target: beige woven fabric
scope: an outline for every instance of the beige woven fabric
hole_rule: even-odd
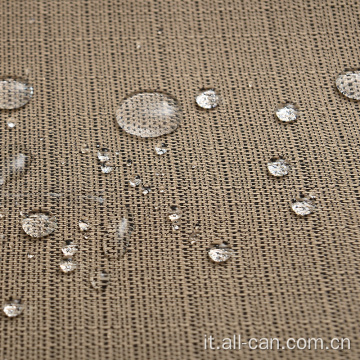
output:
[[[10,149],[25,148],[33,155],[29,172],[1,186],[1,211],[0,299],[21,298],[26,307],[22,315],[13,319],[0,315],[0,360],[93,360],[144,359],[148,360],[221,359],[359,359],[359,347],[359,132],[359,104],[340,95],[334,84],[338,72],[359,66],[360,48],[358,44],[360,9],[357,1],[254,0],[234,1],[204,0],[132,1],[4,0],[0,2],[0,74],[23,77],[34,85],[34,97],[23,109],[0,111],[1,157],[5,157]],[[159,158],[153,148],[159,139],[145,139],[125,134],[115,121],[116,108],[124,97],[142,90],[161,90],[178,99],[184,118],[178,130],[165,136],[170,151]],[[253,338],[346,337],[351,339],[351,351],[204,350],[204,334],[220,339],[239,333],[244,339]],[[20,228],[20,213],[36,209],[50,210],[58,219],[58,230],[44,239],[30,239]],[[124,216],[130,216],[134,225],[128,251],[122,259],[107,258],[102,244],[113,235],[107,230]],[[80,267],[72,274],[60,273],[61,248],[64,240],[74,240],[81,248],[75,258]],[[237,256],[221,266],[210,262],[206,252],[214,241],[228,241]],[[300,195],[316,194],[316,212],[305,218],[297,217],[290,209],[290,200]],[[222,97],[221,105],[212,111],[199,110],[194,101],[200,88],[215,88]],[[283,101],[294,102],[300,109],[299,121],[285,125],[274,118],[274,108]],[[279,179],[268,176],[266,164],[272,157],[281,155],[293,166],[289,176]],[[89,273],[102,266],[112,277],[106,291],[96,291],[90,286]],[[97,146],[108,148],[115,170],[103,175],[96,157]],[[166,209],[176,203],[183,210],[179,231],[172,230]],[[148,196],[129,186],[128,181],[136,173],[153,190]],[[79,219],[86,217],[92,226],[85,239],[78,226]],[[189,237],[198,223],[200,231],[194,245]],[[5,124],[10,116],[17,121],[14,130]],[[90,154],[79,153],[84,143],[90,147]],[[125,165],[128,158],[134,162],[132,166]]]

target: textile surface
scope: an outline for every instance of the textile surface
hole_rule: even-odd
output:
[[[359,359],[360,288],[359,283],[359,141],[360,127],[359,104],[342,96],[335,87],[335,78],[345,69],[358,68],[360,55],[359,39],[360,9],[358,1],[290,0],[197,0],[144,1],[86,0],[1,0],[0,5],[0,74],[27,79],[34,87],[34,96],[26,106],[15,110],[1,110],[0,140],[1,156],[20,148],[31,153],[32,160],[28,172],[1,185],[0,220],[0,301],[5,302],[10,298],[20,298],[26,309],[18,318],[0,317],[0,360],[5,360],[208,359]],[[176,131],[161,138],[141,138],[127,134],[116,124],[115,113],[123,98],[140,91],[161,91],[176,98],[182,110],[182,123]],[[336,351],[292,350],[204,350],[204,337],[224,338],[239,334],[244,338],[350,338],[351,350]],[[21,213],[38,209],[51,212],[58,219],[58,229],[46,238],[32,239],[21,230]],[[123,217],[131,219],[133,229],[126,254],[119,259],[105,256],[103,243],[113,235],[109,229]],[[80,248],[75,257],[79,267],[71,274],[63,274],[60,269],[62,243],[72,239]],[[213,243],[226,241],[236,254],[224,264],[213,264],[206,253]],[[221,104],[211,111],[200,109],[194,101],[198,91],[213,87],[221,97]],[[315,195],[316,211],[307,217],[296,216],[289,206],[292,198]],[[275,119],[274,110],[282,101],[296,104],[301,114],[296,122],[285,124]],[[281,156],[293,166],[287,177],[275,178],[267,173],[267,163],[275,156]],[[89,277],[94,268],[105,268],[111,278],[106,290],[93,290]],[[107,147],[114,170],[108,174],[101,173],[96,151]],[[167,208],[176,203],[182,211],[178,231],[173,231]],[[129,187],[129,179],[137,174],[153,191],[144,196],[140,188]],[[167,142],[169,152],[159,157],[153,150],[159,140]],[[82,234],[77,222],[86,217],[92,228]],[[11,130],[6,124],[11,117],[17,125]],[[89,145],[90,153],[81,153],[82,146]],[[198,227],[198,236],[190,236]]]

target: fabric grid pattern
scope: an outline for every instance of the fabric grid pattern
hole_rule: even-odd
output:
[[[359,267],[359,151],[360,119],[359,104],[342,96],[335,87],[336,76],[344,70],[359,67],[360,49],[358,45],[360,9],[358,1],[324,0],[161,0],[157,1],[73,0],[4,0],[0,2],[0,74],[24,78],[34,86],[34,97],[24,108],[0,111],[0,154],[4,159],[12,149],[25,149],[33,156],[28,172],[0,187],[0,224],[0,301],[20,297],[26,309],[17,319],[0,315],[0,360],[83,360],[284,359],[359,359],[360,306]],[[161,138],[141,138],[122,132],[114,118],[121,100],[134,92],[163,91],[179,101],[183,118],[178,130]],[[351,351],[297,351],[204,350],[204,334],[220,339],[240,333],[243,338],[348,337],[351,341]],[[31,239],[21,230],[20,213],[37,209],[53,212],[58,221],[58,230],[44,239]],[[134,223],[127,253],[120,259],[107,258],[102,245],[113,235],[109,229],[125,215]],[[65,240],[72,240],[80,246],[76,258],[80,268],[70,274],[60,273],[61,247]],[[301,195],[315,194],[316,211],[304,219],[291,212],[290,200]],[[227,241],[237,256],[223,264],[213,264],[206,253],[213,243]],[[222,104],[209,111],[198,108],[194,100],[200,89],[216,88]],[[281,102],[293,102],[301,111],[297,122],[286,124],[277,121],[273,112]],[[279,154],[293,166],[288,176],[278,179],[268,175],[266,163]],[[89,274],[101,265],[112,276],[107,290],[97,291],[90,287]],[[109,148],[114,169],[110,174],[102,174],[96,155],[99,148]],[[172,230],[167,208],[175,203],[183,210],[178,232]],[[129,187],[128,179],[137,174],[153,191],[144,197],[139,188]],[[168,143],[169,152],[157,157],[153,148],[160,139]],[[77,224],[84,217],[92,224],[86,239]],[[188,237],[198,225],[199,235],[193,244]],[[5,125],[11,116],[17,123],[12,130]],[[87,143],[91,153],[81,154],[80,148]]]

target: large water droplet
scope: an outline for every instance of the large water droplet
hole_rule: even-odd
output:
[[[222,245],[219,245],[209,250],[209,256],[213,261],[218,263],[227,261],[229,258],[233,256],[234,252],[233,250],[227,247]]]
[[[209,89],[209,90],[202,91],[196,98],[196,102],[199,107],[206,109],[210,109],[214,108],[218,105],[219,101],[219,97],[213,89]]]
[[[20,300],[13,300],[4,304],[3,309],[4,313],[9,317],[14,317],[18,316],[23,312],[24,308],[24,306],[22,305]]]
[[[298,118],[299,114],[298,110],[295,105],[291,104],[284,104],[286,105],[281,105],[277,108],[275,112],[278,119],[283,122],[292,122],[296,120]]]
[[[0,156],[0,186],[4,184],[13,178],[24,174],[28,168],[30,164],[30,156],[22,152],[16,152],[18,153],[9,154],[4,156]]]
[[[100,289],[104,290],[108,285],[110,280],[110,276],[107,271],[103,270],[101,270],[95,269],[90,275],[90,280],[91,286],[95,289],[100,290]]]
[[[301,216],[305,216],[310,214],[314,211],[315,207],[313,203],[313,202],[308,199],[303,199],[305,200],[298,201],[294,201],[291,205],[292,210],[298,215]]]
[[[126,252],[127,247],[129,243],[130,233],[131,235],[132,228],[128,219],[123,217],[117,224],[113,225],[109,232],[109,236],[104,238],[103,247],[105,254],[110,257],[122,257]]]
[[[27,104],[33,95],[33,87],[25,82],[19,80],[15,80],[10,78],[2,78],[0,81],[0,109],[14,109],[19,108]]]
[[[336,82],[337,89],[345,96],[352,99],[359,100],[360,100],[360,71],[348,71],[346,72],[341,74],[337,77]]]
[[[67,259],[63,259],[60,263],[60,267],[61,269],[64,273],[68,273],[74,271],[77,267],[77,263],[72,260],[72,258],[65,258]]]
[[[57,221],[55,217],[49,214],[43,213],[31,213],[26,216],[22,221],[22,227],[25,233],[32,237],[36,238],[40,238],[48,235],[55,231],[57,227]]]
[[[173,132],[178,126],[182,118],[181,111],[176,100],[166,94],[154,92],[154,93],[144,92],[146,93],[138,93],[123,100],[116,112],[116,118],[119,125],[123,130],[130,134],[142,137],[156,137]]]
[[[277,159],[267,164],[268,169],[271,175],[278,177],[284,176],[288,174],[290,168],[288,164],[282,159]]]

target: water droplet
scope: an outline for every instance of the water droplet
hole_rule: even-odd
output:
[[[166,144],[162,142],[158,143],[155,147],[155,151],[157,155],[164,155],[168,150]]]
[[[30,85],[22,81],[9,78],[2,78],[0,81],[0,109],[14,109],[19,108],[27,104],[33,95],[33,87]]]
[[[36,256],[33,254],[27,253],[27,257],[30,259]]]
[[[87,146],[86,144],[82,146],[80,151],[81,151],[82,154],[85,154],[90,153],[90,149],[88,145]]]
[[[310,214],[314,211],[315,207],[312,201],[311,201],[307,199],[303,199],[305,200],[298,201],[294,201],[291,205],[292,210],[298,215],[301,216],[305,216]]]
[[[30,163],[30,156],[22,152],[17,152],[19,153],[9,154],[6,156],[0,156],[0,186],[4,184],[8,181],[17,176],[23,175],[29,167]]]
[[[24,310],[24,306],[22,305],[20,300],[13,300],[4,304],[3,309],[4,313],[9,317],[15,317],[20,315],[23,311]]]
[[[30,18],[28,22],[30,23],[28,24],[32,24],[35,23],[35,18]]]
[[[181,215],[181,211],[178,206],[174,205],[170,207],[169,212],[169,219],[172,221],[176,221],[180,219]]]
[[[271,175],[278,177],[284,176],[288,174],[290,168],[288,164],[282,159],[277,159],[267,164],[268,169]]]
[[[9,129],[13,129],[16,125],[15,121],[12,119],[10,119],[9,121],[8,119],[7,126]]]
[[[112,172],[113,171],[113,167],[109,165],[111,164],[107,163],[105,164],[101,164],[101,169],[102,173],[103,173],[107,174]]]
[[[233,256],[234,252],[233,250],[227,247],[222,245],[218,245],[208,251],[209,256],[213,261],[218,263],[227,261],[229,258]]]
[[[108,285],[110,280],[110,275],[104,270],[99,270],[95,269],[90,275],[90,280],[91,286],[95,289],[100,289],[104,290]]]
[[[141,47],[141,41],[136,41],[136,49],[140,49]]]
[[[136,176],[129,180],[129,182],[130,186],[135,187],[139,186],[141,183],[142,182],[139,176],[137,174]]]
[[[65,258],[60,262],[60,266],[61,270],[65,273],[68,273],[74,271],[77,267],[77,263],[72,260],[72,258]]]
[[[149,187],[143,187],[142,190],[142,194],[145,195],[149,194],[151,192],[151,188]]]
[[[175,224],[172,225],[173,230],[177,231],[177,229],[178,231],[180,227],[178,226],[180,225]]]
[[[182,117],[180,109],[175,99],[162,93],[153,92],[155,93],[144,92],[146,93],[138,93],[123,100],[116,112],[117,121],[120,127],[125,131],[130,134],[142,137],[156,137],[170,133],[177,129]]]
[[[102,151],[98,151],[97,154],[98,160],[102,163],[106,162],[110,160],[109,154],[107,149],[102,149]]]
[[[128,159],[126,163],[126,164],[128,167],[132,166],[133,162],[131,159]]]
[[[104,239],[103,248],[106,255],[110,257],[122,257],[126,252],[132,228],[128,219],[124,217],[109,230],[110,235]]]
[[[209,90],[202,91],[196,98],[196,102],[199,107],[206,109],[211,109],[216,107],[219,103],[219,97],[213,89],[209,89]]]
[[[78,246],[70,241],[69,240],[63,248],[62,247],[62,252],[65,257],[71,257],[75,255],[75,252],[76,254],[78,250]]]
[[[55,231],[57,227],[57,221],[55,217],[49,214],[39,212],[35,212],[27,215],[22,221],[22,227],[25,233],[32,237],[37,238],[45,237]]]
[[[88,231],[90,228],[90,224],[85,220],[79,220],[79,227],[81,231]]]
[[[341,74],[337,77],[336,82],[337,89],[345,96],[351,99],[360,100],[360,71],[348,71],[346,72]]]
[[[294,121],[298,118],[299,114],[298,109],[292,104],[286,104],[284,105],[280,105],[276,110],[276,112],[275,112],[278,119],[283,122],[290,122]]]

